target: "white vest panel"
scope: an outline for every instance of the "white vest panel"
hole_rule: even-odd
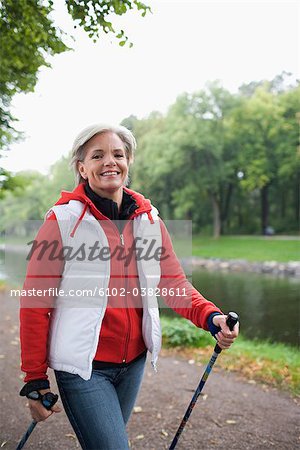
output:
[[[55,213],[60,231],[64,249],[66,253],[65,264],[60,288],[66,294],[57,298],[56,306],[51,315],[48,360],[49,367],[79,375],[86,380],[90,379],[92,370],[92,363],[97,349],[102,322],[106,310],[108,298],[105,294],[110,282],[110,258],[90,260],[83,253],[83,243],[85,251],[99,241],[99,248],[109,248],[109,243],[100,222],[87,209],[79,225],[78,220],[82,214],[84,206],[82,202],[72,200],[67,204],[54,206],[51,210]],[[138,258],[137,263],[141,291],[147,294],[142,296],[143,304],[143,337],[147,348],[152,354],[151,364],[156,368],[156,364],[161,345],[161,330],[157,300],[155,292],[160,280],[160,263],[155,257],[148,260]],[[150,256],[162,245],[161,232],[157,210],[152,206],[151,214],[155,223],[150,222],[147,214],[143,214],[133,219],[133,228],[134,238],[138,238],[136,242],[136,248],[146,253],[152,241]],[[78,260],[73,257],[69,259],[70,253],[77,254]],[[73,237],[70,236],[77,223],[78,225]]]

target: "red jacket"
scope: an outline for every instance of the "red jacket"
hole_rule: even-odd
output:
[[[126,269],[123,261],[115,255],[111,257],[111,276],[109,284],[109,292],[116,294],[110,297],[109,304],[104,317],[100,334],[95,360],[116,363],[129,362],[146,350],[142,335],[142,319],[141,296],[129,295],[125,297],[119,295],[126,282],[126,292],[135,292],[139,287],[137,266],[135,258],[131,258],[129,265]],[[160,221],[162,237],[162,247],[166,249],[167,259],[161,261],[161,279],[159,285],[160,293],[165,288],[164,302],[182,316],[192,321],[196,326],[207,329],[207,318],[212,312],[221,312],[214,304],[206,300],[188,281],[174,252],[170,238],[164,223]],[[47,379],[47,340],[52,308],[50,306],[44,308],[32,307],[32,298],[24,296],[21,301],[20,318],[21,326],[20,330],[22,369],[26,373],[25,382],[38,379]],[[48,258],[51,249],[44,254],[47,264],[42,263],[37,258],[38,254],[34,253],[30,260],[23,289],[28,290],[33,288],[40,289],[59,288],[61,278],[64,268],[64,262],[60,259],[55,259],[49,263]],[[72,200],[78,200],[88,205],[91,212],[100,222],[106,233],[110,249],[114,249],[120,242],[120,236],[112,225],[110,220],[99,212],[85,193],[83,183],[72,192],[63,192],[61,197],[56,204],[65,204]],[[40,241],[45,240],[58,241],[58,248],[63,247],[58,225],[53,211],[39,230],[36,240]],[[151,203],[141,195],[131,190],[124,188],[133,198],[138,206],[130,219],[140,214],[151,211]],[[123,231],[126,254],[133,247],[133,221],[129,220]],[[169,295],[170,286],[178,292],[184,292],[188,295],[184,297]],[[49,306],[55,300],[50,296],[44,299]]]

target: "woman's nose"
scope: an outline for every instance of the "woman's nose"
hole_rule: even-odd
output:
[[[107,154],[104,159],[104,165],[114,165],[116,164],[114,158],[112,154]]]

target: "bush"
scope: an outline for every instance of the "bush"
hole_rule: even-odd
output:
[[[205,347],[214,344],[215,342],[210,333],[199,328],[198,328],[188,320],[180,318],[167,318],[169,317],[161,317],[162,331],[163,341],[163,345],[167,347],[174,347],[178,346],[191,347]]]

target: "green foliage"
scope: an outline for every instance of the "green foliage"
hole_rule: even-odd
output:
[[[299,228],[299,182],[300,176],[299,131],[299,106],[300,98],[299,83],[295,86],[284,88],[283,83],[286,75],[282,74],[270,82],[261,83],[252,91],[251,96],[243,97],[240,106],[234,112],[231,119],[232,142],[239,148],[238,155],[239,170],[244,174],[240,182],[240,187],[252,196],[258,194],[257,198],[261,203],[261,211],[257,211],[261,216],[261,229],[265,229],[270,223],[279,231],[290,230]]]
[[[38,173],[25,172],[13,177],[10,175],[11,179],[14,184],[14,189],[8,189],[2,192],[2,199],[0,203],[0,214],[2,218],[0,228],[0,232],[10,229],[20,230],[20,223],[30,220],[42,220],[50,207],[58,200],[61,190],[72,190],[74,187],[74,177],[69,167],[69,158],[63,156],[59,161],[52,166],[49,176],[45,176]]]
[[[239,142],[240,151],[239,154],[239,167],[244,171],[244,177],[241,183],[244,188],[250,192],[257,188],[260,189],[271,183],[276,176],[278,168],[278,162],[276,156],[276,149],[279,143],[280,137],[281,124],[283,116],[283,112],[279,103],[278,96],[268,91],[267,85],[257,88],[252,96],[244,100],[240,107],[235,110],[233,126],[235,139]]]
[[[142,170],[137,169],[134,175],[134,186],[138,185],[139,178],[144,185],[146,179],[145,175],[148,171],[144,161],[151,167],[151,185],[149,191],[151,195],[156,194],[160,197],[164,191],[162,187],[163,180],[167,178],[168,202],[163,201],[173,206],[173,218],[181,217],[192,220],[195,207],[199,202],[200,197],[207,199],[213,205],[214,227],[214,233],[217,237],[220,232],[221,221],[225,216],[226,204],[236,178],[236,162],[235,147],[230,145],[228,136],[229,122],[228,118],[238,102],[237,98],[219,85],[219,81],[207,84],[206,88],[194,94],[181,94],[170,108],[166,118],[160,118],[160,122],[164,126],[153,126],[152,120],[148,119],[147,140],[144,133],[140,142],[139,149],[141,155],[137,161],[143,161],[141,165]]]
[[[43,66],[51,67],[46,57],[70,50],[64,42],[66,34],[55,25],[50,17],[53,10],[53,0],[0,0],[0,58],[1,62],[0,81],[0,149],[7,149],[12,142],[22,137],[21,133],[16,130],[13,124],[16,120],[12,115],[10,111],[11,102],[14,95],[21,92],[25,93],[33,91],[37,82],[39,69]],[[142,2],[135,0],[112,0],[108,1],[88,0],[65,0],[66,6],[75,23],[82,27],[95,42],[100,36],[101,32],[113,34],[123,47],[127,42],[131,48],[132,44],[123,30],[115,31],[111,19],[113,15],[122,15],[135,8],[144,16],[151,9]]]
[[[21,188],[25,187],[28,180],[28,178],[26,174],[22,174],[22,173],[15,176],[14,176],[8,171],[2,168],[0,168],[0,199],[2,199],[7,191],[11,191],[14,192]]]
[[[193,229],[197,231],[212,230],[215,237],[225,233],[257,233],[270,225],[278,232],[297,232],[299,228],[300,187],[299,123],[299,85],[284,87],[284,74],[269,82],[255,83],[235,96],[222,88],[218,82],[209,83],[204,90],[191,94],[185,93],[179,96],[166,115],[152,113],[147,119],[135,120],[133,130],[138,138],[138,148],[136,160],[132,173],[132,187],[142,191],[153,200],[165,218],[176,219],[181,218],[193,220]]]
[[[83,28],[94,41],[100,36],[100,32],[109,33],[113,33],[119,41],[119,45],[123,46],[128,42],[128,38],[123,30],[116,31],[114,28],[110,18],[112,14],[120,16],[135,8],[140,11],[142,16],[144,17],[148,11],[151,11],[150,7],[139,1],[135,0],[116,0],[108,1],[88,0],[84,1],[78,0],[66,0],[68,11],[76,23]],[[133,44],[129,41],[130,48]]]
[[[13,0],[1,0],[0,5],[0,57],[1,61],[0,82],[0,96],[1,100],[0,113],[0,148],[4,148],[8,146],[10,142],[18,136],[18,134],[11,124],[14,119],[11,115],[10,110],[11,99],[16,93],[33,91],[37,81],[38,71],[41,66],[50,66],[45,57],[48,54],[52,55],[66,51],[69,48],[62,42],[63,32],[54,26],[49,16],[52,10],[52,4],[39,1],[29,0],[20,0],[17,2]]]
[[[182,346],[191,347],[205,347],[212,344],[214,340],[211,335],[207,332],[197,327],[189,321],[181,318],[170,318],[163,316],[161,318],[163,342],[165,346],[170,347]]]
[[[278,172],[279,178],[286,182],[288,182],[291,177],[294,178],[299,176],[300,168],[300,147],[299,136],[300,114],[299,108],[300,102],[300,84],[295,88],[281,93],[278,98],[279,107],[281,108],[282,116],[282,120],[280,132],[280,140],[278,146],[278,152],[281,157],[280,164],[278,168]],[[292,147],[294,151],[290,151],[290,147]]]
[[[263,218],[279,233],[299,233],[300,187],[299,118],[300,86],[288,87],[286,91],[277,81],[271,89],[266,83],[251,88],[251,94],[232,94],[222,88],[217,81],[198,92],[180,95],[165,115],[154,110],[147,118],[139,119],[132,115],[124,119],[122,123],[133,131],[138,143],[135,162],[130,171],[131,187],[145,194],[159,210],[163,219],[187,219],[193,221],[193,232],[218,235],[223,234],[258,234],[262,228],[262,198],[269,213]],[[23,189],[15,190],[10,196],[4,192],[15,189],[9,183],[18,183],[16,179],[4,183],[1,194],[9,216],[14,220],[21,214],[9,205],[15,197],[22,198],[20,209],[23,217],[36,215],[40,218],[58,197],[61,189],[71,190],[73,186],[73,176],[68,165],[68,158],[63,158],[52,167],[48,177],[42,177],[42,181],[27,181]],[[232,251],[238,253],[238,245],[233,245]],[[214,255],[222,257],[220,247]],[[30,206],[34,205],[34,213],[30,212]],[[253,252],[249,245],[249,256]],[[282,249],[282,258],[286,252]],[[271,256],[267,259],[277,259]]]

